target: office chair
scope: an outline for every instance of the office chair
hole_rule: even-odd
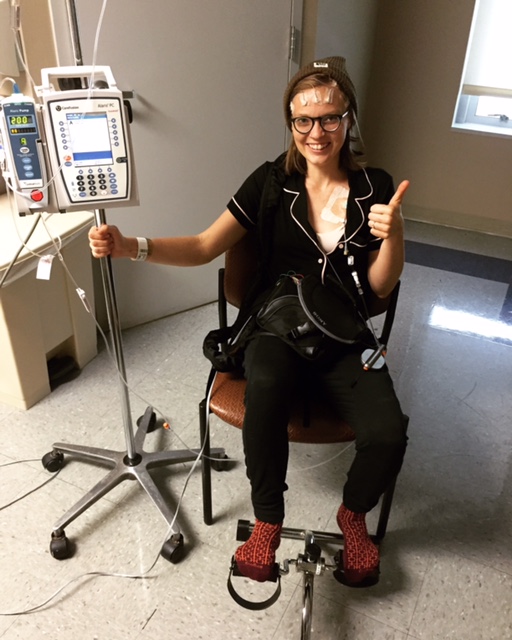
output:
[[[244,401],[246,381],[240,374],[232,372],[222,373],[212,369],[207,385],[205,397],[199,404],[201,441],[205,446],[202,466],[203,480],[203,512],[205,524],[213,524],[211,480],[211,469],[222,470],[228,467],[227,456],[211,452],[208,422],[212,413],[228,424],[241,429],[243,424],[245,408]],[[307,398],[305,407],[303,393],[294,404],[288,427],[289,442],[308,444],[320,444],[350,442],[356,438],[348,423],[339,420],[324,402],[316,402],[314,397]],[[221,329],[227,327],[227,304],[240,308],[245,293],[256,271],[256,242],[253,234],[248,233],[226,253],[224,268],[219,269],[218,292],[219,325]],[[317,541],[344,542],[341,533],[330,533],[283,527],[281,537],[304,540],[306,551],[295,560],[286,561],[281,573],[288,573],[289,564],[295,564],[298,571],[302,571],[304,584],[303,601],[302,638],[309,638],[311,624],[313,584],[314,577],[327,569],[334,569],[335,577],[341,563],[341,550],[335,559],[335,565],[327,565],[322,557]],[[385,313],[380,336],[380,342],[387,345],[395,315],[400,283],[398,283],[388,298],[367,300],[369,315],[374,317]],[[396,480],[395,479],[382,497],[376,533],[371,537],[378,543],[382,540],[386,532]],[[270,599],[261,603],[250,602],[238,597],[231,585],[231,572],[227,587],[236,601],[247,608],[256,609],[266,608],[278,598],[280,587]],[[240,520],[237,529],[237,539],[243,541],[249,538],[253,528],[251,522]]]

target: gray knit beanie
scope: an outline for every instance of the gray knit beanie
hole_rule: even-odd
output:
[[[291,129],[291,117],[290,104],[295,87],[300,81],[308,76],[318,74],[325,75],[336,81],[340,89],[349,101],[349,105],[357,117],[357,100],[354,86],[350,78],[346,69],[345,58],[338,56],[334,56],[314,61],[301,68],[290,81],[286,89],[284,96],[284,109],[287,126]]]

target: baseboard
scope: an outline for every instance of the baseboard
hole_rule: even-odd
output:
[[[404,218],[408,220],[437,225],[477,232],[508,238],[512,238],[512,219],[508,221],[453,212],[432,209],[408,204],[404,209]]]

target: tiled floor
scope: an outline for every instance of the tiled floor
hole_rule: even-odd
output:
[[[409,252],[388,359],[405,412],[410,415],[410,444],[397,489],[387,535],[382,548],[381,582],[369,590],[352,590],[338,584],[329,572],[315,579],[313,640],[502,640],[512,637],[512,393],[512,346],[510,317],[512,241],[408,223]],[[125,449],[115,369],[104,350],[76,379],[57,388],[50,396],[25,413],[0,404],[2,506],[50,479],[43,487],[0,511],[0,636],[3,640],[53,638],[84,640],[199,640],[300,639],[301,576],[293,571],[282,579],[282,595],[274,607],[255,613],[236,606],[225,589],[229,562],[235,548],[236,520],[252,517],[238,431],[212,420],[213,445],[224,447],[239,462],[232,471],[213,474],[215,524],[209,528],[202,523],[200,470],[193,471],[185,491],[178,519],[188,554],[175,565],[158,557],[168,526],[136,483],[124,482],[65,529],[76,546],[75,557],[59,562],[47,550],[53,525],[106,471],[71,459],[56,476],[42,469],[41,458],[56,441]],[[208,365],[201,355],[202,337],[216,322],[215,306],[210,305],[124,332],[124,346],[134,419],[150,404],[164,413],[173,431],[157,430],[147,440],[154,449],[198,447],[197,405],[203,394]],[[351,446],[292,446],[287,499],[287,526],[334,530],[343,477],[352,457]],[[157,470],[154,475],[170,504],[175,506],[184,489],[191,464]],[[432,325],[442,309],[468,313],[455,319],[455,330]],[[477,334],[476,319],[501,320],[496,339]],[[303,544],[284,539],[277,559],[296,558]],[[241,581],[240,589],[256,598],[267,594],[269,586]],[[324,550],[328,562],[333,548]]]

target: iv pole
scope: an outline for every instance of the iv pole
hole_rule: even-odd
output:
[[[101,462],[112,468],[110,472],[57,521],[51,534],[50,551],[53,557],[60,560],[72,556],[72,548],[65,532],[65,527],[125,479],[137,480],[169,525],[171,535],[162,545],[161,555],[172,563],[178,562],[183,557],[183,539],[174,514],[162,496],[148,471],[149,468],[193,461],[203,452],[199,449],[147,453],[143,449],[146,434],[155,426],[156,416],[152,407],[148,407],[138,422],[138,428],[134,437],[131,415],[129,392],[125,382],[127,378],[123,352],[121,329],[116,298],[111,257],[100,258],[102,280],[113,351],[119,373],[120,391],[126,451],[117,451],[86,446],[55,443],[52,450],[41,458],[44,468],[54,473],[63,466],[65,453],[86,461]],[[83,62],[80,44],[75,0],[66,0],[69,24],[76,66],[82,66]],[[96,227],[106,223],[105,209],[99,209],[94,212]],[[213,449],[209,454],[214,457],[223,457],[224,449]],[[203,487],[209,485],[210,479],[203,464]]]

